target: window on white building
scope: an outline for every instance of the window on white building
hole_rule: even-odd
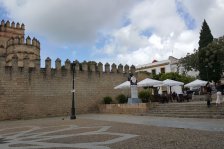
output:
[[[152,69],[152,75],[156,75],[156,69]]]
[[[160,72],[162,73],[165,73],[165,68],[160,68]]]

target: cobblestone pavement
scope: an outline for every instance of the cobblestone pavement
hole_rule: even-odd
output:
[[[214,131],[223,131],[224,133],[224,119],[211,119],[191,118],[181,118],[163,117],[143,116],[127,115],[121,114],[123,115],[117,114],[84,114],[79,116],[80,118],[89,119],[100,120],[118,122],[123,122],[135,124],[141,124],[148,125],[165,127],[184,128],[201,130]]]
[[[210,130],[208,131],[196,130],[185,128],[160,127],[156,126],[152,126],[145,121],[146,124],[140,124],[144,122],[140,118],[148,119],[150,117],[143,117],[139,116],[139,124],[135,123],[127,122],[127,119],[138,120],[137,116],[119,115],[105,115],[108,119],[104,121],[95,119],[103,115],[99,115],[92,114],[90,115],[78,115],[76,120],[71,120],[68,118],[64,118],[60,117],[39,119],[11,121],[0,121],[0,149],[73,149],[111,149],[123,148],[132,149],[146,148],[159,149],[180,149],[178,148],[187,149],[191,148],[204,149],[224,149],[224,131],[214,131]],[[116,119],[120,119],[123,117],[124,122],[115,122]],[[120,118],[113,118],[117,116]],[[111,118],[111,121],[107,120]]]

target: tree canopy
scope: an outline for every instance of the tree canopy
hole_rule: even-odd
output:
[[[185,70],[189,71],[193,70],[197,70],[199,69],[198,66],[199,68],[198,62],[199,64],[198,59],[198,50],[194,49],[194,53],[190,54],[191,53],[186,53],[188,54],[184,57],[180,59],[180,63],[185,69]]]
[[[164,80],[169,79],[178,81],[182,82],[186,83],[185,84],[193,81],[194,80],[196,79],[193,77],[182,75],[181,75],[176,72],[172,72],[168,73],[161,73],[157,75],[153,75],[153,77],[151,78],[163,81]]]
[[[199,52],[201,48],[205,47],[210,43],[213,41],[213,34],[212,36],[211,31],[205,19],[203,22],[201,31],[200,31],[199,50]]]
[[[204,20],[200,34],[199,46],[198,53],[198,65],[199,75],[201,79],[206,80],[211,80],[212,77],[208,77],[208,73],[210,73],[213,68],[211,68],[212,66],[208,67],[209,61],[217,61],[216,58],[216,57],[213,53],[212,57],[210,54],[212,53],[212,49],[207,50],[209,49],[205,48],[213,41],[213,37],[211,33],[211,31],[206,21]],[[217,64],[213,66],[217,66]],[[211,76],[210,74],[209,76]]]
[[[199,70],[200,79],[205,80],[213,81],[215,82],[219,81],[223,73],[224,69],[224,37],[219,37],[221,38],[216,39],[205,47],[201,49],[200,50],[200,55],[198,54],[199,52],[198,50],[195,50],[195,53],[191,54],[187,54],[186,57],[182,58],[181,58],[180,62],[185,68],[188,71],[193,69],[195,70]],[[200,60],[201,66],[201,70],[197,69],[199,66],[199,61],[198,63],[196,62]],[[199,56],[200,58],[200,59],[198,58]]]
[[[200,70],[200,78],[204,80],[207,80],[217,82],[219,81],[222,75],[224,68],[224,58],[223,60],[224,54],[224,37],[219,37],[221,38],[216,39],[205,47],[201,49],[201,58],[202,56],[204,57],[200,59],[204,65],[200,67],[204,68]]]
[[[213,34],[212,36],[211,31],[205,19],[202,24],[202,28],[200,32],[200,38],[198,44],[199,42],[199,47],[198,49],[194,49],[194,52],[190,54],[189,52],[185,57],[184,57],[180,59],[180,62],[184,67],[187,71],[192,70],[198,70],[199,72],[203,71],[205,65],[203,59],[204,59],[206,55],[204,54],[204,50],[199,50],[205,47],[210,43],[213,41]]]
[[[216,82],[220,80],[221,77],[224,70],[224,58],[223,60],[224,53],[224,49],[223,51],[224,45],[224,41],[223,37],[221,37],[217,39],[213,39],[213,37],[211,33],[211,31],[206,21],[204,20],[200,34],[199,46],[198,50],[195,49],[193,54],[188,53],[185,57],[181,58],[180,61],[181,64],[187,71],[192,70],[198,70],[199,72],[200,79],[205,80],[212,81],[212,80]]]

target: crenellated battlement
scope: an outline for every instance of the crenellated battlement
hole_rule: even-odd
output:
[[[0,40],[4,40],[2,41],[7,42],[10,38],[15,37],[13,38],[17,37],[21,37],[20,38],[24,37],[25,31],[25,25],[23,24],[20,25],[20,23],[16,23],[15,25],[15,22],[9,23],[11,22],[7,21],[6,22],[3,20],[2,19],[0,26]]]
[[[10,23],[10,22],[8,19],[6,22],[3,20],[2,19],[0,26],[0,31],[8,31],[6,30],[12,28],[10,29],[24,30],[25,30],[25,26],[22,22],[21,26],[20,23],[17,22],[16,25],[14,21]]]
[[[48,56],[45,61],[45,66],[44,68],[40,68],[40,60],[38,59],[34,60],[30,59],[28,55],[24,56],[25,57],[21,60],[16,53],[11,58],[11,65],[7,65],[7,63],[4,63],[5,59],[1,58],[0,61],[0,68],[1,66],[3,70],[3,67],[12,68],[9,70],[12,70],[14,72],[19,71],[18,68],[23,68],[27,67],[29,68],[33,68],[34,71],[35,69],[37,74],[38,73],[44,72],[40,69],[44,69],[47,76],[48,75],[52,75],[52,72],[57,72],[67,71],[72,72],[73,70],[71,69],[73,69],[72,65],[74,65],[74,69],[75,73],[82,73],[80,72],[87,73],[109,73],[113,74],[117,73],[124,74],[135,73],[135,66],[132,65],[130,68],[127,64],[124,68],[122,64],[117,65],[113,63],[111,66],[108,62],[104,65],[100,62],[98,63],[94,61],[90,61],[88,62],[84,61],[80,63],[78,60],[74,61],[71,64],[71,61],[67,59],[64,63],[64,65],[61,64],[61,61],[58,57],[55,61],[55,68],[53,68],[51,67],[52,63],[50,62],[52,61]],[[32,60],[33,64],[34,65],[30,65]],[[24,65],[20,65],[20,62],[24,63],[22,64]],[[20,72],[21,74],[21,69]]]
[[[86,72],[111,73],[135,73],[135,66],[133,65],[130,67],[127,65],[126,64],[124,68],[122,64],[117,65],[113,63],[111,66],[109,63],[107,63],[104,65],[100,62],[98,63],[94,61],[86,61],[80,62],[77,60],[76,60],[71,63],[71,61],[67,59],[64,63],[64,65],[61,64],[61,61],[58,57],[55,61],[55,68],[51,68],[51,61],[52,61],[48,56],[45,61],[45,69],[49,71],[55,70],[57,71],[68,70],[72,71],[72,66],[74,63],[74,70],[76,73],[81,72]]]
[[[13,38],[13,37],[8,40],[6,45],[6,49],[7,48],[11,46],[22,45],[34,46],[38,48],[39,50],[40,48],[40,43],[35,37],[31,40],[32,39],[28,36],[25,41],[23,37],[19,38],[21,37],[17,37]]]

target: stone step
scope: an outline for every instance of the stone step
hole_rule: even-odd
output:
[[[202,108],[153,108],[150,110],[160,110],[175,111],[224,111],[224,107],[223,109],[211,108],[213,107],[210,108],[204,107]]]
[[[217,109],[219,110],[215,109],[203,109],[199,110],[199,109],[190,110],[186,109],[179,109],[175,110],[171,109],[152,109],[148,111],[159,111],[174,112],[195,112],[193,113],[202,112],[219,112],[224,113],[224,110],[221,110]]]
[[[174,102],[162,103],[158,103],[158,102],[154,104],[161,105],[165,105],[169,104],[176,105],[198,105],[206,103],[206,101],[203,101],[199,102]],[[211,101],[212,104],[215,104],[215,101]]]
[[[180,109],[176,110],[170,109],[155,109],[151,110],[148,111],[160,111],[173,112],[173,111],[178,112],[195,112],[193,113],[202,112],[224,112],[224,110],[220,110],[210,109],[202,109],[200,110],[196,109],[192,110],[186,109]]]
[[[196,112],[192,111],[194,112],[187,111],[189,112],[181,111],[150,111],[147,113],[153,113],[158,114],[162,113],[171,114],[192,114],[196,115],[209,114],[215,114],[224,115],[224,111],[220,112],[221,111],[215,112],[210,112],[204,111]]]
[[[149,111],[146,115],[164,117],[171,117],[190,118],[224,118],[224,105],[219,106],[221,107],[216,107],[215,103],[212,103],[210,108],[207,107],[207,103],[204,101],[202,102],[195,102],[177,103],[170,103],[158,104],[156,105],[152,108]]]
[[[213,107],[209,108],[206,106],[202,107],[155,107],[151,109],[170,109],[174,110],[183,109],[189,109],[190,110],[197,109],[201,110],[199,109],[224,109],[224,108],[219,108]]]
[[[207,107],[207,104],[203,104],[205,105],[201,105],[187,106],[171,106],[173,105],[165,106],[160,106],[158,105],[153,107],[160,108],[202,108],[200,107],[204,108],[202,107]],[[224,107],[216,107],[216,105],[210,105],[210,107],[221,108],[222,109],[223,108],[224,110]]]
[[[207,107],[207,105],[203,105],[201,106],[155,106],[153,107],[160,108],[202,108]],[[217,107],[213,105],[212,105],[209,107],[222,108],[220,109],[224,108],[224,107]]]
[[[181,105],[169,104],[163,104],[155,105],[155,107],[203,107],[207,106],[207,103],[203,103],[205,104],[197,104],[183,105],[179,104]],[[224,108],[224,106],[222,105],[218,107]],[[211,104],[211,106],[215,106],[215,104]]]
[[[173,112],[178,113],[197,113],[195,114],[200,113],[224,113],[224,111],[211,111],[207,110],[206,112],[206,110],[200,111],[195,111],[197,110],[193,111],[179,110],[174,111],[170,110],[162,110],[154,109],[156,110],[151,110],[148,112],[154,112],[152,113],[160,112],[173,113]]]
[[[195,112],[206,111],[215,112],[219,111],[222,112],[223,111],[224,113],[224,109],[209,108],[205,107],[207,108],[202,108],[196,109],[198,108],[193,109],[183,108],[179,109],[167,108],[155,108],[151,109],[153,108],[149,109],[149,111],[154,111],[156,110],[159,111],[157,110],[162,111],[187,111],[185,112],[190,111],[194,111]]]
[[[160,111],[156,112],[151,112],[151,111],[148,113],[153,114],[172,114],[177,115],[175,114],[180,115],[222,115],[222,113],[218,112],[212,112],[214,113],[208,112],[197,112],[199,113],[191,112],[175,112],[177,111],[169,112],[164,112],[162,111],[158,112]],[[224,116],[224,113],[223,114]]]
[[[147,115],[149,116],[164,117],[171,117],[186,118],[213,118],[220,119],[224,119],[224,115],[179,115],[175,114],[177,115],[167,114],[153,114],[155,113],[151,114],[148,113]]]
[[[204,106],[155,106],[153,107],[160,108],[205,108],[206,107],[207,109],[207,105],[202,105]],[[217,107],[212,105],[211,107],[219,108],[224,109],[224,107]]]

